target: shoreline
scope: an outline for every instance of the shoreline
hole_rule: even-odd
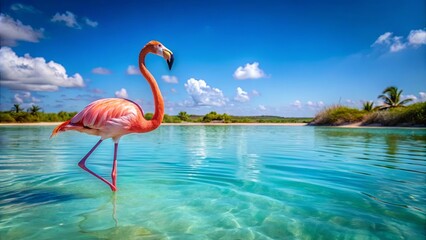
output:
[[[305,123],[199,123],[187,122],[184,122],[180,123],[163,123],[160,125],[167,126],[264,126],[306,126],[309,124]],[[0,123],[0,126],[56,126],[64,122],[36,122],[34,123]]]
[[[320,126],[310,125],[307,123],[203,123],[185,122],[180,123],[163,123],[160,125],[167,126],[293,126],[297,127],[304,126],[323,127],[340,128],[390,128],[413,129],[426,129],[426,127],[420,126],[384,126],[376,124],[364,125],[360,123],[355,123],[343,125],[335,126]],[[64,122],[37,122],[35,123],[0,123],[0,126],[56,126]]]

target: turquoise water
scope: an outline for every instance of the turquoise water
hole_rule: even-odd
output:
[[[173,239],[424,239],[426,219],[426,129],[350,129],[319,127],[253,126],[162,126],[153,133],[123,136],[119,146],[118,161],[118,192],[114,193],[102,182],[80,169],[77,164],[99,138],[70,131],[48,140],[52,127],[0,127],[0,239]],[[107,139],[88,160],[88,167],[109,179],[112,161],[113,143]]]

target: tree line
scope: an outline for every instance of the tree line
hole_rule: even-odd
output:
[[[76,112],[69,112],[61,111],[57,113],[46,113],[42,112],[42,108],[37,105],[33,105],[29,107],[26,111],[21,107],[21,104],[14,104],[10,111],[6,111],[0,112],[0,122],[11,123],[15,123],[15,122],[19,123],[36,122],[59,122],[68,120],[78,113]]]
[[[175,115],[164,114],[163,123],[180,123],[184,122],[201,123],[306,123],[310,122],[313,118],[289,118],[274,116],[232,116],[225,113],[221,114],[214,111],[208,113],[204,115],[191,115],[186,112],[182,111]],[[25,111],[20,104],[14,104],[10,111],[6,111],[0,112],[0,122],[7,123],[19,123],[42,122],[62,122],[71,119],[78,112],[69,112],[61,111],[57,113],[47,113],[43,112],[41,107],[37,105],[33,105]],[[147,113],[143,116],[148,120],[152,119],[153,115],[152,113]]]

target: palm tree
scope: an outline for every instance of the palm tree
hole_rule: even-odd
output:
[[[29,112],[33,115],[37,115],[37,114],[41,109],[40,107],[36,105],[32,105],[29,109],[28,107],[28,112]]]
[[[14,112],[18,113],[24,110],[20,107],[20,104],[14,104],[11,110]]]
[[[373,109],[374,102],[372,101],[365,101],[367,102],[363,102],[363,109],[364,111],[371,112],[374,108]]]
[[[187,112],[179,112],[178,117],[183,121],[188,121],[189,119],[189,114],[188,116]]]
[[[381,110],[386,109],[404,106],[404,104],[405,104],[413,100],[414,99],[408,98],[401,101],[401,96],[402,90],[399,90],[397,87],[391,86],[387,87],[382,93],[384,94],[379,95],[378,98],[381,98],[384,102],[384,103],[380,108]]]

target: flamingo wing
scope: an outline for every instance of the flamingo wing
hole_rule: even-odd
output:
[[[118,137],[136,130],[137,124],[141,122],[141,117],[143,120],[143,109],[137,104],[130,100],[118,98],[108,98],[106,99],[101,99],[93,102],[87,106],[70,120],[64,123],[54,130],[54,135],[60,131],[75,130],[89,134],[101,136],[103,139],[111,137]]]

